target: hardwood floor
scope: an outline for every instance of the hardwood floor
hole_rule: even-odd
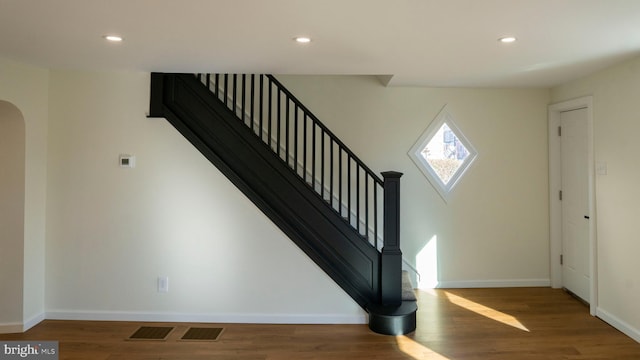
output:
[[[418,326],[416,332],[405,336],[385,336],[371,333],[365,325],[279,325],[152,323],[153,326],[171,325],[176,327],[165,341],[125,341],[139,326],[151,324],[136,322],[66,321],[46,320],[25,333],[0,335],[0,340],[56,340],[60,342],[60,359],[134,360],[273,359],[354,359],[519,360],[566,359],[571,360],[640,359],[640,344],[600,320],[589,315],[587,307],[562,291],[545,288],[513,288],[509,289],[443,289],[418,292]],[[226,329],[217,342],[184,342],[178,340],[189,326],[222,326]]]

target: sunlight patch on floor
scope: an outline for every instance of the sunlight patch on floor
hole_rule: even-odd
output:
[[[427,288],[423,289],[419,289],[420,293],[428,294],[429,295],[433,297],[438,297],[440,296],[437,290],[433,288]]]
[[[423,345],[403,335],[399,335],[401,336],[396,336],[396,339],[399,349],[406,354],[416,359],[451,360],[448,358],[443,356]]]
[[[513,316],[490,308],[481,304],[475,302],[456,295],[445,291],[444,293],[450,302],[475,313],[488,318],[524,331],[529,332],[529,330]]]

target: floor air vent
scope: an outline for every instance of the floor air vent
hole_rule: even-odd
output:
[[[181,338],[182,341],[217,341],[225,328],[201,328],[191,327],[187,331]]]
[[[165,340],[174,328],[175,327],[156,327],[142,326],[131,335],[128,339],[131,340]]]

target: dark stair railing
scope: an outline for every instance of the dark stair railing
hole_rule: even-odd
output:
[[[401,299],[402,261],[399,240],[399,181],[402,174],[397,172],[382,172],[383,180],[368,167],[310,111],[272,75],[203,74],[163,74],[153,73],[150,117],[165,117],[271,218],[370,314],[370,326],[374,331],[391,334],[405,333],[415,329],[415,302],[407,306]],[[271,169],[284,167],[336,217],[355,233],[354,238],[321,209],[314,221],[292,219],[298,216],[309,216],[310,209],[320,209],[319,205],[301,205],[295,210],[278,208],[278,202],[297,203],[296,197],[280,198],[270,193],[288,191],[279,179],[258,181],[253,178],[262,174],[268,179]],[[263,154],[259,158],[271,166],[259,171],[260,162],[239,167],[237,161],[249,161],[247,156],[240,154],[250,147],[259,154],[260,145],[272,152],[282,165]],[[332,232],[314,228],[314,222],[325,222],[336,228]],[[213,116],[227,122],[225,127],[214,127]],[[225,138],[239,135],[238,144]],[[290,179],[284,182],[296,188],[300,186]],[[283,177],[289,178],[285,171],[278,170]],[[307,197],[307,201],[312,204],[316,201]],[[278,191],[271,191],[268,187],[275,187]],[[207,99],[205,92],[215,100]],[[316,243],[311,238],[321,239]]]
[[[383,233],[380,228],[384,225],[378,221],[383,212],[384,181],[371,170],[336,136],[312,113],[272,75],[198,74],[198,79],[267,145],[324,200],[360,234],[377,249],[382,245]]]

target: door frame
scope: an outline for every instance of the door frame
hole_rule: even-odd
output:
[[[560,124],[560,116],[562,112],[585,108],[587,112],[587,140],[588,146],[587,153],[588,183],[589,235],[590,295],[590,314],[595,316],[598,302],[597,291],[598,280],[597,275],[597,252],[595,190],[594,153],[593,110],[593,96],[583,97],[554,104],[548,105],[549,185],[550,237],[550,261],[551,283],[553,288],[562,288],[562,267],[560,263],[560,256],[562,252],[562,204],[559,198],[562,183],[561,144],[561,139],[558,135],[558,128]]]

